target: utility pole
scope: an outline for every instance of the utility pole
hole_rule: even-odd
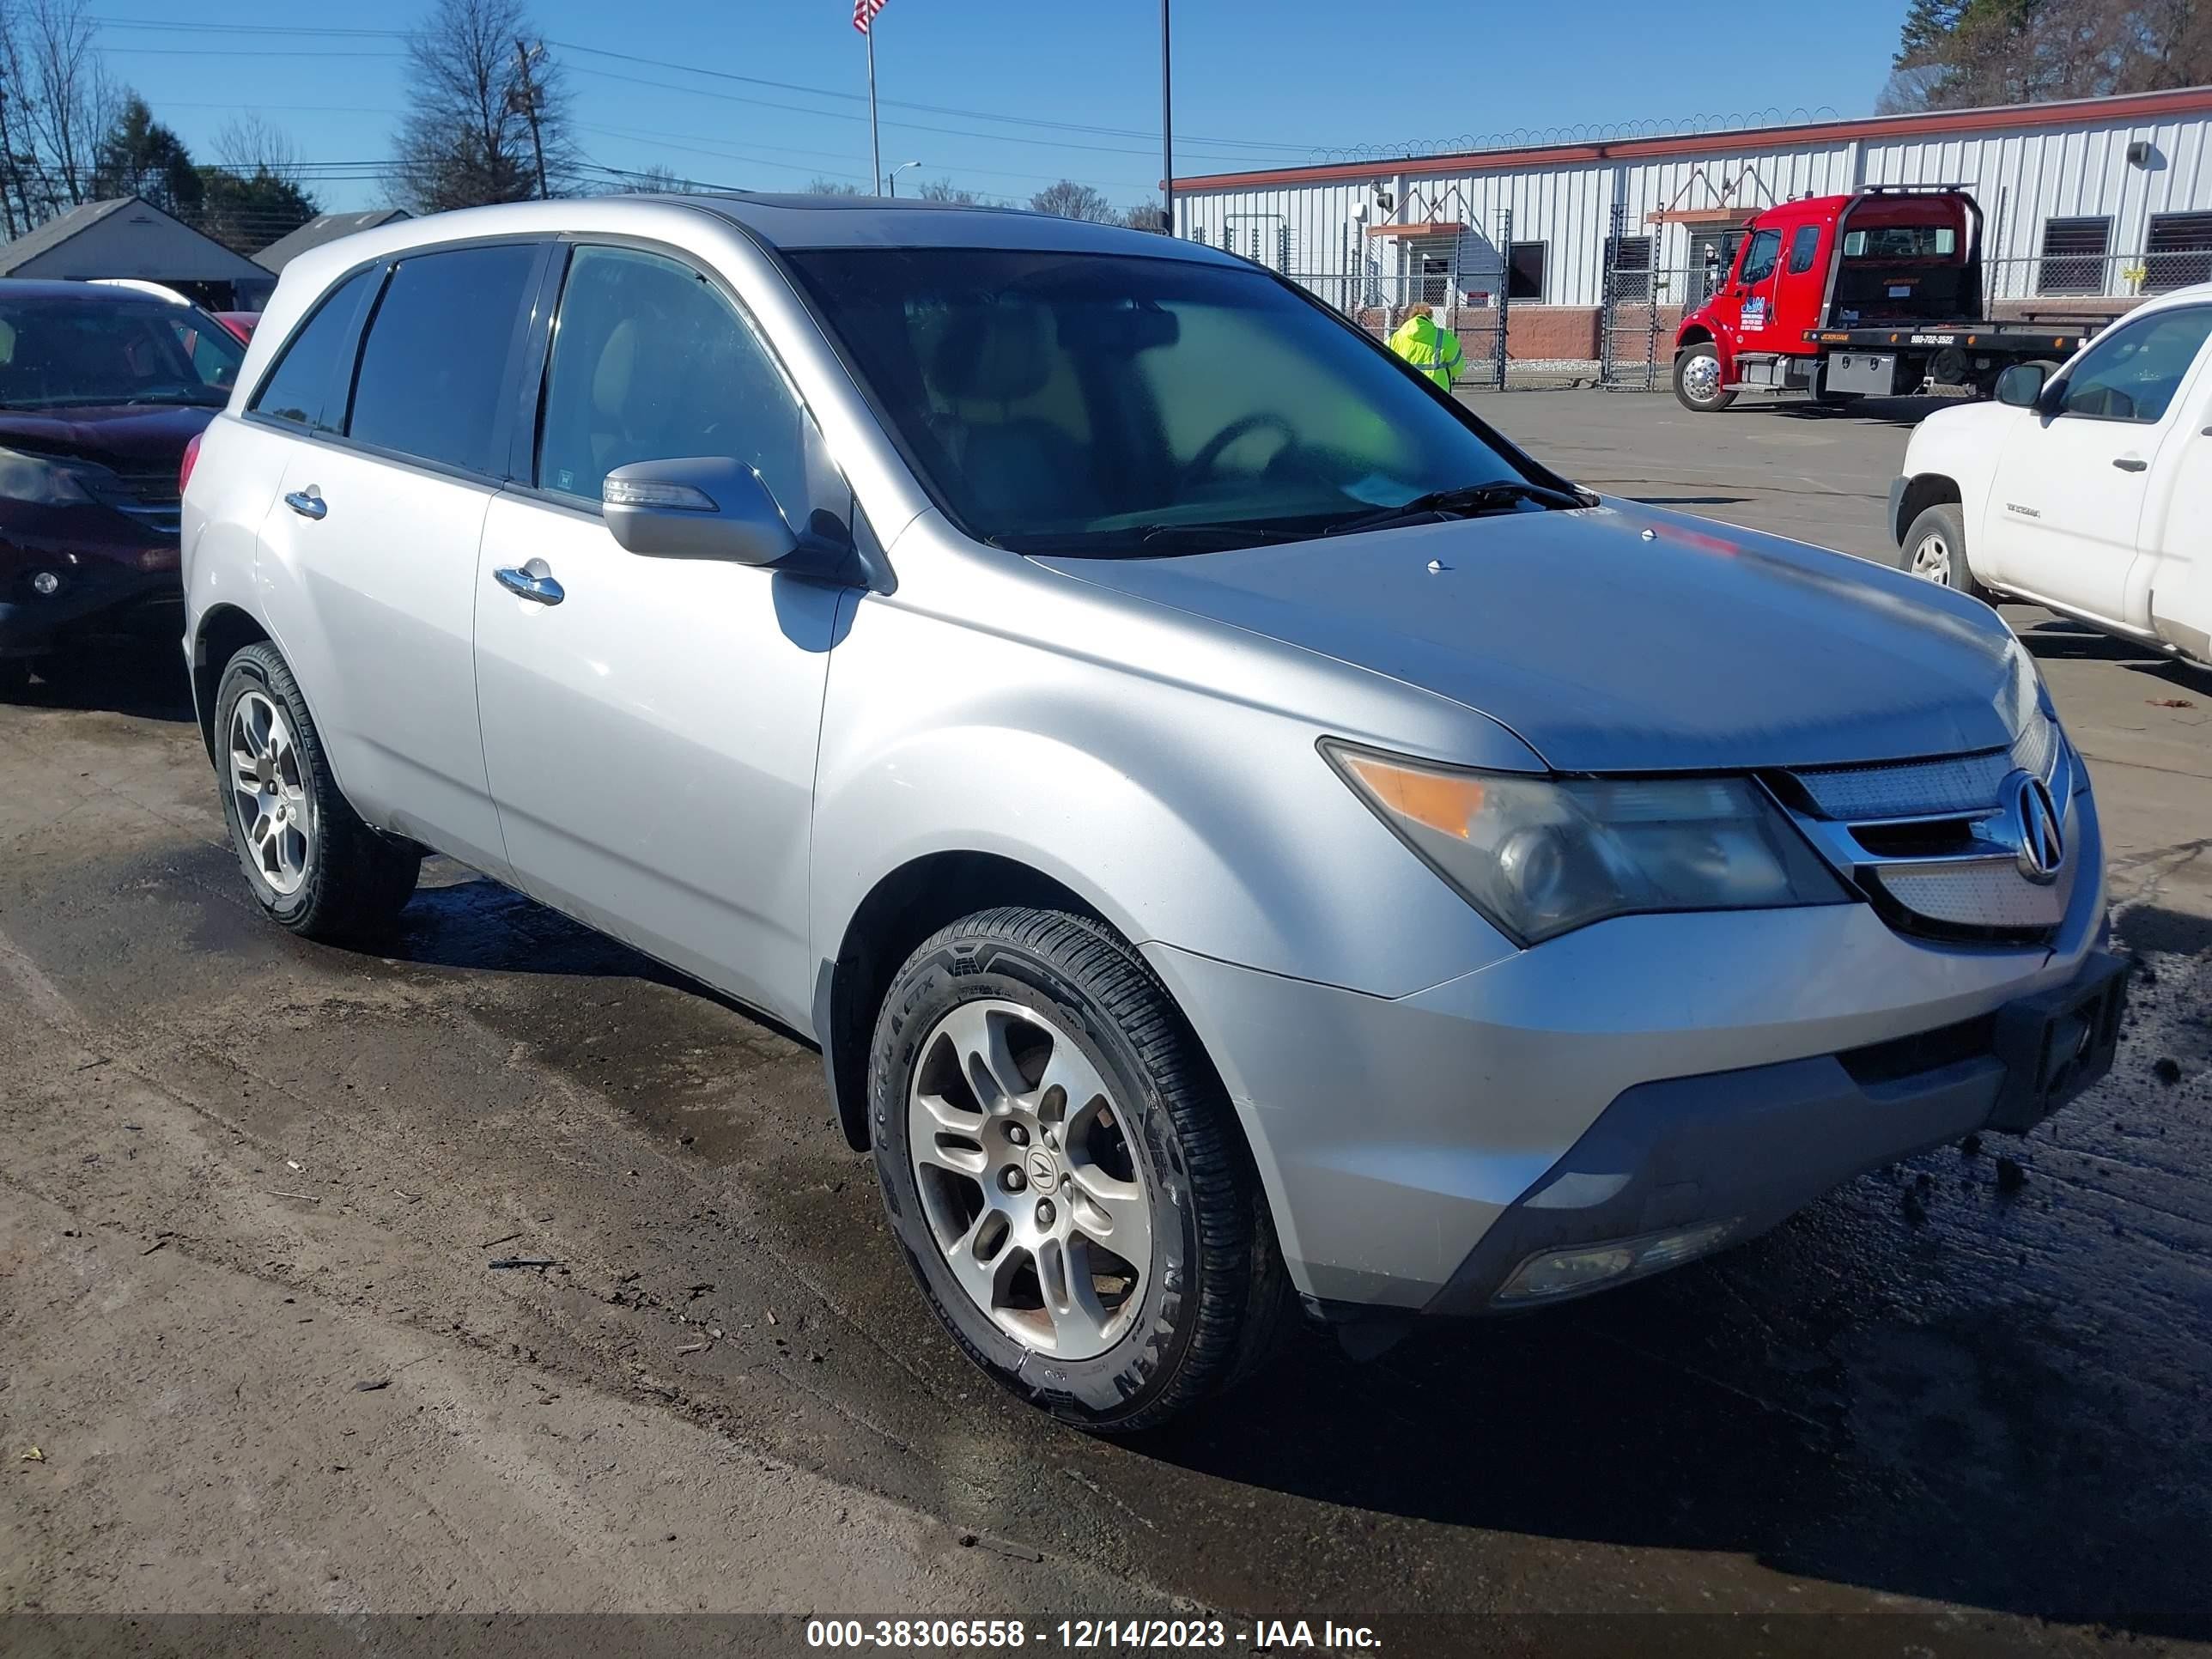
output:
[[[530,128],[540,200],[550,198],[540,128],[538,89],[532,79],[532,65],[543,52],[542,45],[534,50],[519,37],[516,45],[519,84],[509,93],[509,109],[525,115]]]
[[[1174,235],[1173,200],[1174,170],[1172,137],[1171,49],[1170,0],[1161,0],[1160,16],[1162,88],[1163,188],[1164,197],[1164,234]]]

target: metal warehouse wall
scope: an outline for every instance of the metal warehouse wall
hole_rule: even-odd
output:
[[[1255,258],[1338,299],[1346,276],[1395,272],[1399,243],[1365,234],[1370,223],[1464,222],[1457,263],[1465,286],[1481,287],[1503,270],[1496,240],[1503,211],[1510,209],[1512,240],[1547,244],[1544,305],[1590,307],[1600,304],[1610,208],[1617,199],[1625,206],[1626,234],[1653,236],[1652,265],[1664,272],[1689,265],[1690,230],[1681,224],[1647,224],[1646,214],[1673,205],[1728,204],[1749,209],[1800,195],[1843,193],[1869,183],[1963,183],[1978,197],[1989,222],[1992,300],[2030,294],[2045,219],[2055,216],[2110,216],[2112,272],[2140,256],[2152,213],[2212,210],[2212,165],[2207,164],[2212,96],[2198,96],[2197,110],[2172,118],[2036,121],[2025,111],[2018,125],[1953,134],[1885,136],[1881,122],[1841,124],[1804,143],[1747,131],[1720,150],[1711,137],[1686,142],[1683,154],[1560,161],[1534,155],[1517,165],[1510,154],[1408,163],[1378,162],[1351,177],[1340,167],[1309,181],[1288,172],[1214,186],[1200,179],[1178,183],[1176,233]],[[2152,146],[2147,166],[2127,161],[2128,146],[2142,140]],[[1393,198],[1387,214],[1375,202],[1377,184]]]

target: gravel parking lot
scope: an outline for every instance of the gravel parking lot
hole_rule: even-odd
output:
[[[1085,1441],[999,1395],[929,1322],[881,1222],[870,1168],[836,1133],[813,1052],[646,961],[455,866],[435,862],[388,957],[301,945],[257,918],[225,842],[208,766],[169,653],[100,652],[0,710],[0,1607],[50,1611],[668,1611],[1141,1614],[1192,1605],[1249,1618],[1444,1614],[1427,1651],[1500,1637],[1497,1619],[1757,1613],[1703,1650],[2184,1649],[2212,1634],[2202,1540],[2212,1533],[2212,680],[2029,611],[2015,613],[2100,787],[2122,939],[2143,962],[2114,1076],[2024,1142],[1942,1150],[1857,1181],[1777,1233],[1700,1267],[1523,1321],[1425,1332],[1367,1365],[1310,1338],[1273,1372],[1197,1421],[1124,1445]],[[1493,394],[1475,406],[1525,446],[1596,488],[1877,556],[1881,501],[1919,404],[1688,415],[1668,398],[1576,392]],[[1619,1621],[1594,1629],[1618,1652],[1657,1635]]]

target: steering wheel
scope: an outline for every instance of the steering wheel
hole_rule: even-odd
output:
[[[1273,429],[1282,434],[1286,448],[1298,442],[1298,432],[1287,418],[1277,414],[1257,412],[1232,420],[1210,438],[1182,469],[1182,482],[1186,484],[1197,483],[1210,476],[1224,453],[1242,438],[1261,429]]]

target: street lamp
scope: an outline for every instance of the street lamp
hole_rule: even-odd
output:
[[[918,159],[901,164],[891,169],[888,174],[890,195],[895,199],[896,193],[896,182],[898,173],[908,169],[918,167],[922,164]]]

